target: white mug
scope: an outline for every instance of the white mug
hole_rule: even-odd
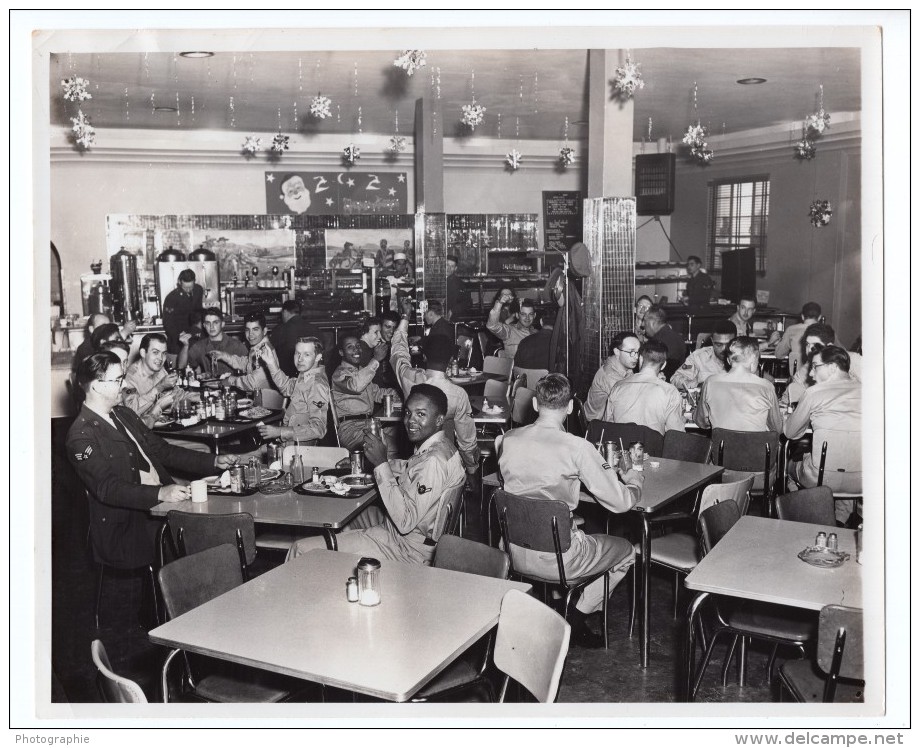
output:
[[[199,503],[207,501],[207,483],[203,480],[195,480],[190,483],[192,502]]]

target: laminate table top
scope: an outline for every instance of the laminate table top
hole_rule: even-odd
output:
[[[345,581],[353,573],[360,556],[314,549],[150,631],[152,642],[398,702],[405,701],[497,624],[503,595],[512,588],[527,592],[531,585],[381,559],[380,583],[382,603],[372,608],[345,601]]]

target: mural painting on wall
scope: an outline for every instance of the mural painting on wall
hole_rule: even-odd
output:
[[[266,213],[273,214],[344,215],[375,214],[406,214],[408,201],[407,178],[406,172],[369,172],[347,171],[312,172],[269,171],[265,173],[266,199]]]
[[[218,260],[221,279],[229,280],[236,276],[241,279],[247,270],[259,269],[257,275],[259,279],[272,279],[272,267],[278,267],[279,275],[289,267],[296,264],[295,241],[294,230],[286,229],[245,230],[200,229],[195,232],[195,247],[203,246],[214,252]]]
[[[325,229],[326,264],[327,268],[344,270],[361,267],[363,258],[374,258],[376,268],[386,274],[393,274],[397,273],[395,256],[400,252],[406,255],[408,272],[413,273],[415,268],[412,229]]]
[[[137,256],[140,272],[152,277],[154,263],[158,254],[170,247],[185,254],[193,249],[191,229],[143,225],[149,223],[149,219],[142,216],[111,214],[106,218],[107,255],[111,257],[123,248]]]

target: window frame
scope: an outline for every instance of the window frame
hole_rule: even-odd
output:
[[[721,252],[725,250],[753,247],[755,251],[757,276],[766,276],[767,266],[769,213],[770,193],[770,175],[767,173],[715,179],[708,182],[707,231],[706,241],[707,251],[707,271],[713,275],[722,275]],[[751,198],[752,215],[757,215],[752,211],[758,199],[761,204],[760,223],[759,242],[742,243],[732,227],[729,241],[718,241],[716,234],[717,209],[720,201],[716,196],[719,188],[745,184],[755,184]],[[727,198],[732,209],[737,198],[732,195]],[[730,210],[729,219],[730,225],[736,223]],[[761,194],[758,198],[758,185],[764,185],[759,188]]]

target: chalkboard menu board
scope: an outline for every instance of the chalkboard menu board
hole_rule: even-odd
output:
[[[583,199],[580,191],[543,191],[543,204],[544,251],[549,252],[567,251],[574,243],[582,241],[582,213]]]

